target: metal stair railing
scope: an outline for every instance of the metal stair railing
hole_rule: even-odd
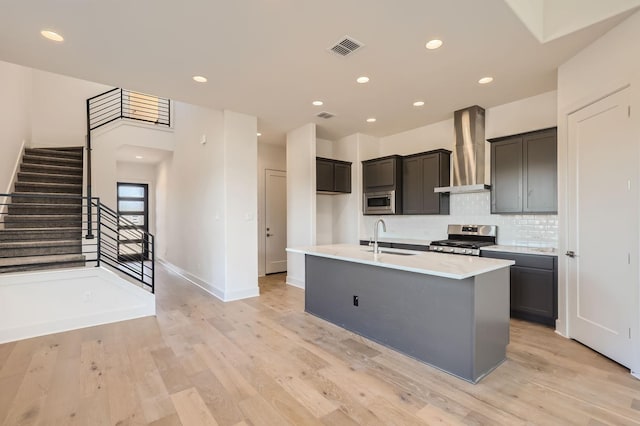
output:
[[[57,194],[41,194],[13,193],[0,195],[0,223],[0,273],[82,266],[107,266],[135,280],[151,292],[155,292],[155,238],[153,234],[136,228],[134,224],[95,198]],[[91,221],[87,216],[91,210]],[[95,238],[85,238],[91,234]]]
[[[86,197],[92,198],[92,178],[91,139],[92,131],[120,119],[128,119],[171,128],[171,100],[120,88],[115,88],[92,97],[86,100],[87,133],[86,138],[86,149],[87,153],[86,160]],[[85,238],[93,240],[92,225],[92,207],[89,203],[87,211],[88,232]]]

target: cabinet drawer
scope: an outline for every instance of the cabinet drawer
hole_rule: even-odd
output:
[[[482,256],[499,259],[514,260],[516,266],[541,269],[554,270],[554,257],[552,256],[525,254],[520,254],[504,252],[482,251]]]

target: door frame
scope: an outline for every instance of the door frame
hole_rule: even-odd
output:
[[[120,210],[120,203],[121,199],[124,201],[139,201],[140,199],[136,197],[132,199],[129,197],[120,197],[119,192],[120,186],[133,186],[144,187],[144,230],[146,233],[150,233],[149,218],[149,184],[147,183],[123,182],[117,181],[116,190],[116,209],[119,216],[123,213]],[[143,247],[143,260],[149,260],[149,241],[145,241]],[[125,256],[121,257],[119,248],[120,244],[120,225],[118,222],[118,260],[126,261],[129,257]]]
[[[285,180],[287,175],[287,171],[278,169],[264,168],[264,222],[263,226],[261,230],[264,243],[264,275],[271,275],[267,271],[267,259],[268,255],[267,244],[267,206],[269,197],[267,191],[267,181],[269,172],[278,172],[284,174]],[[285,207],[285,232],[286,230],[286,223],[287,219],[288,221],[286,205]],[[278,273],[283,273],[287,271],[285,271]],[[285,190],[285,196],[286,194],[286,188]]]
[[[569,215],[570,211],[568,198],[569,192],[568,165],[571,160],[568,154],[569,142],[568,137],[569,117],[574,113],[630,86],[631,90],[631,105],[633,112],[631,125],[636,134],[640,134],[640,75],[636,75],[629,80],[619,80],[602,83],[593,87],[584,87],[584,94],[578,99],[566,104],[558,104],[557,120],[558,138],[558,224],[560,230],[557,250],[558,256],[558,318],[556,322],[556,333],[566,338],[570,338],[571,322],[569,316],[569,276],[568,259],[565,255],[566,250],[571,250],[569,238],[568,222],[573,219]],[[632,331],[632,337],[635,343],[633,348],[634,362],[630,373],[640,380],[640,312],[634,323],[635,327]],[[640,298],[637,302],[640,307]],[[640,294],[640,283],[638,283],[639,290]],[[640,157],[638,163],[640,168]]]

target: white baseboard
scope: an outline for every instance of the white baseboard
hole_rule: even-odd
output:
[[[640,371],[635,371],[631,370],[630,373],[632,376],[639,380],[640,380]]]
[[[302,289],[305,289],[305,284],[304,280],[301,280],[287,275],[286,280],[286,284],[295,287]]]
[[[199,287],[206,292],[224,302],[232,301],[255,297],[259,296],[259,289],[258,287],[227,292],[214,286],[201,278],[196,276],[185,270],[169,262],[165,259],[158,259],[159,262],[163,264],[166,268],[179,275],[191,283]]]

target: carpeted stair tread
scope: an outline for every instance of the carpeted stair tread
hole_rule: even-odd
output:
[[[35,164],[26,164],[22,163],[20,167],[21,172],[51,173],[63,175],[83,176],[83,168],[79,166],[78,167],[66,166],[55,165]]]
[[[16,241],[6,242],[0,241],[0,249],[13,248],[21,248],[30,247],[34,245],[46,247],[53,247],[71,245],[78,245],[79,240],[44,240],[40,241]]]
[[[8,215],[31,215],[54,214],[82,214],[82,206],[80,203],[72,204],[65,204],[61,203],[57,204],[41,203],[35,204],[13,203],[8,206]]]
[[[21,192],[25,192],[29,193],[33,192],[44,193],[69,194],[73,195],[82,193],[82,184],[53,183],[31,182],[15,182],[15,190]]]
[[[35,256],[12,258],[0,258],[0,268],[15,266],[19,266],[43,264],[48,264],[62,262],[84,261],[85,257],[81,254],[64,254],[62,255]]]
[[[31,241],[29,242],[48,240],[71,240],[80,241],[82,238],[82,230],[78,227],[57,227],[53,228],[47,227],[36,228],[15,226],[15,228],[3,229],[0,230],[0,241],[5,242],[10,242]]]
[[[47,215],[57,215],[61,214],[68,215],[79,215],[83,213],[81,204],[70,205],[62,204],[45,205],[35,204],[30,206],[29,204],[13,204],[8,207],[8,215],[13,216]]]
[[[68,194],[52,193],[30,192],[16,192],[11,196],[11,201],[16,204],[82,204],[82,199],[81,194]]]
[[[59,174],[49,173],[27,172],[18,172],[18,182],[30,182],[55,183],[82,184],[83,180],[82,175],[77,175]]]
[[[26,148],[25,151],[25,155],[30,155],[62,158],[66,158],[78,160],[82,160],[82,149],[74,150],[46,149],[48,148]]]
[[[40,241],[34,240],[32,241],[26,241],[0,242],[0,258],[12,258],[34,256],[43,256],[63,254],[82,254],[82,244],[81,240],[48,240]]]
[[[81,159],[73,159],[53,157],[37,155],[27,155],[25,154],[22,160],[23,164],[41,164],[52,165],[69,166],[82,167],[83,163]]]

